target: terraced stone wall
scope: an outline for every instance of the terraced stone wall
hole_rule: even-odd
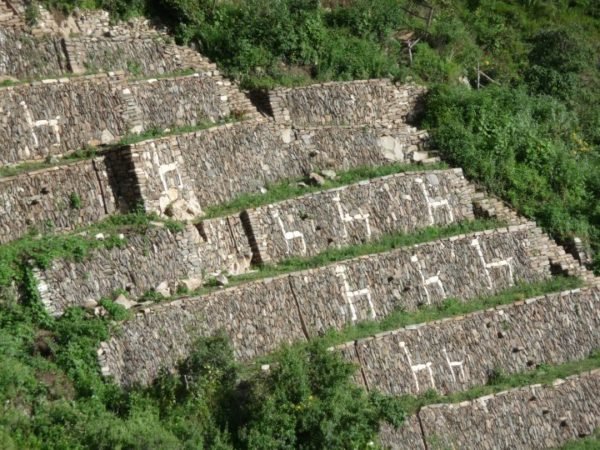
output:
[[[288,339],[293,329],[295,335],[316,336],[332,328],[338,329],[358,321],[383,318],[397,308],[412,310],[423,304],[436,304],[451,296],[466,300],[476,296],[500,291],[517,282],[536,281],[550,277],[549,262],[537,249],[544,237],[535,227],[525,225],[490,233],[477,233],[402,249],[383,254],[367,256],[271,280],[262,280],[201,297],[184,299],[150,309],[123,324],[123,333],[103,345],[100,359],[104,374],[115,376],[119,383],[128,384],[138,382],[145,384],[152,380],[161,366],[173,367],[178,357],[185,356],[193,337],[223,327],[232,339],[237,359],[246,360],[267,352]],[[228,322],[223,326],[220,317],[228,317]],[[256,311],[256,316],[249,316],[246,311]],[[222,303],[218,299],[225,298],[232,299]],[[162,333],[168,333],[168,338],[163,338]],[[283,324],[288,328],[277,328]],[[195,329],[193,336],[187,335]]]
[[[0,138],[7,144],[0,152],[0,165],[42,159],[49,155],[60,155],[92,145],[113,143],[128,133],[133,133],[157,127],[161,129],[185,126],[193,126],[226,118],[249,102],[235,87],[207,73],[178,77],[129,82],[120,74],[98,75],[69,79],[52,79],[0,89],[0,111],[6,115],[0,126]]]
[[[357,321],[382,319],[398,308],[412,312],[421,306],[439,304],[448,298],[468,299],[501,291],[519,282],[534,282],[551,277],[548,259],[542,249],[545,238],[538,229],[530,225],[522,225],[496,231],[468,234],[404,248],[381,254],[362,257],[292,275],[290,279],[308,332],[312,335],[317,335],[331,328],[337,329]]]
[[[459,317],[416,325],[356,341],[351,349],[344,347],[345,356],[360,366],[364,385],[390,395],[421,394],[432,388],[443,394],[465,390],[478,385],[485,385],[497,370],[507,373],[525,372],[543,364],[559,364],[588,357],[592,352],[600,347],[600,317],[597,312],[600,307],[600,287],[565,292],[527,300]]]
[[[67,230],[79,225],[91,224],[116,211],[116,203],[103,157],[95,159],[0,179],[0,243],[4,243],[22,236],[33,226],[43,226],[47,229]]]
[[[75,73],[82,72],[76,68],[95,72],[102,71],[119,70],[132,72],[141,75],[156,75],[173,72],[182,69],[179,59],[174,52],[169,52],[168,48],[163,39],[132,39],[127,37],[110,39],[97,37],[75,37],[66,40],[66,46],[69,57],[73,64]]]
[[[68,60],[60,38],[52,36],[35,37],[26,33],[21,29],[7,26],[0,28],[0,77],[8,77],[20,79],[36,79],[64,74],[69,71]]]
[[[0,76],[8,76],[23,80],[58,76],[70,73],[81,74],[89,72],[115,71],[119,70],[126,71],[139,75],[159,75],[192,68],[199,71],[214,70],[215,66],[201,56],[192,56],[187,50],[165,41],[165,37],[158,34],[154,37],[133,38],[129,36],[119,36],[111,38],[94,36],[90,37],[75,37],[63,38],[58,35],[39,33],[33,34],[20,27],[4,27],[0,32]]]
[[[89,143],[107,143],[126,133],[126,125],[123,118],[124,100],[119,93],[119,86],[122,80],[122,75],[113,76],[98,75],[77,79],[54,79],[30,84],[4,88],[0,90],[0,109],[4,114],[5,119],[0,123],[0,138],[5,144],[0,152],[0,164],[12,164],[24,161],[42,159],[49,155],[58,155],[82,148]]]
[[[506,391],[457,404],[443,404],[424,407],[417,415],[408,419],[408,427],[395,432],[388,427],[380,436],[382,443],[388,448],[397,450],[463,448],[475,448],[487,450],[502,448],[522,450],[560,447],[569,441],[591,434],[600,424],[600,369],[559,380],[549,386],[537,385]]]
[[[334,82],[313,85],[301,88],[286,88],[276,89],[270,92],[270,103],[276,123],[291,123],[298,128],[328,125],[356,125],[379,122],[390,123],[403,123],[412,118],[420,109],[420,99],[426,88],[414,85],[397,85],[386,79],[375,79],[346,82],[342,83]]]
[[[409,232],[435,225],[446,225],[465,220],[473,220],[472,200],[475,190],[465,179],[460,169],[394,175],[307,195],[282,202],[246,211],[244,215],[252,234],[251,241],[255,242],[255,254],[257,262],[275,262],[293,256],[314,256],[329,248],[363,243],[393,232]]]
[[[274,350],[284,343],[293,343],[305,338],[292,291],[286,276],[263,281],[258,284],[250,284],[228,289],[194,300],[186,299],[155,307],[140,313],[123,327],[122,334],[101,345],[99,356],[102,374],[113,377],[118,384],[128,385],[139,383],[146,384],[156,377],[162,367],[175,367],[180,360],[187,356],[193,343],[197,337],[211,335],[222,329],[230,336],[238,358],[248,360]]]
[[[209,275],[223,270],[235,274],[246,272],[250,264],[251,254],[247,241],[244,237],[241,221],[234,217],[205,221],[199,228],[190,225],[180,232],[172,232],[163,228],[150,228],[144,234],[130,233],[123,236],[123,245],[109,249],[103,248],[97,249],[81,261],[55,260],[50,268],[34,272],[41,298],[49,313],[60,316],[68,306],[84,306],[87,300],[98,300],[103,297],[110,297],[116,290],[126,290],[133,298],[160,286],[174,294],[180,282],[188,282],[199,288]]]
[[[336,170],[348,170],[362,166],[375,166],[415,160],[415,154],[424,151],[428,145],[428,135],[426,131],[419,131],[415,128],[405,125],[392,126],[388,125],[329,126],[299,129],[294,130],[295,141],[292,143],[297,147],[293,150],[299,154],[309,154],[311,167],[319,169],[328,168]]]
[[[195,75],[171,78],[146,80],[130,83],[128,87],[139,111],[143,129],[149,129],[155,127],[162,129],[172,127],[195,126],[201,123],[211,122],[230,116],[231,112],[228,94],[223,85],[219,83],[209,74],[193,74]]]
[[[336,141],[332,130],[325,131],[331,138],[320,140],[315,139],[310,146],[304,146],[304,137],[296,135],[290,128],[274,125],[266,121],[254,120],[220,126],[197,132],[144,142],[130,146],[125,152],[129,152],[135,165],[146,209],[162,213],[168,204],[179,199],[198,203],[202,207],[226,202],[244,193],[260,192],[268,184],[287,179],[300,177],[317,169],[330,166],[347,169],[369,165],[376,161],[384,163],[410,162],[412,153],[396,153],[397,157],[387,159],[385,155],[390,147],[401,146],[407,141],[424,141],[423,133],[401,126],[397,129],[393,128],[378,127],[361,129],[358,136],[350,137],[353,130],[345,129],[340,131],[341,140]],[[182,182],[169,184],[160,190],[160,172],[176,166]],[[190,193],[190,185],[194,195]]]

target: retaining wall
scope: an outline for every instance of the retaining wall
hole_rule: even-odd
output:
[[[441,404],[424,407],[417,415],[408,419],[408,427],[395,432],[387,427],[379,437],[387,449],[423,449],[438,450],[451,448],[504,449],[524,450],[560,447],[569,441],[589,435],[600,425],[600,370],[596,370],[556,381],[551,385],[535,385],[506,391],[457,404]]]
[[[101,248],[94,251],[81,261],[55,260],[49,269],[35,271],[40,296],[49,313],[59,316],[69,307],[84,305],[87,300],[98,300],[103,297],[109,297],[117,290],[126,290],[133,298],[162,285],[174,295],[180,282],[188,281],[198,288],[212,274],[222,271],[238,274],[247,271],[251,257],[249,246],[244,238],[241,221],[234,217],[206,221],[198,228],[190,224],[182,232],[172,232],[166,229],[152,227],[144,233],[125,233],[123,246],[110,249]]]
[[[0,244],[22,236],[32,227],[49,229],[66,230],[82,225],[93,223],[116,211],[116,204],[104,158],[89,160],[0,179]]]
[[[287,277],[281,277],[229,289],[196,299],[185,299],[152,308],[138,315],[124,325],[121,335],[101,345],[99,356],[102,373],[113,377],[117,383],[127,385],[138,383],[146,384],[156,377],[162,367],[174,368],[179,361],[187,356],[196,338],[213,334],[222,329],[230,336],[237,358],[248,360],[274,350],[284,343],[296,342],[305,338],[301,325],[301,321]]]
[[[465,390],[478,385],[485,385],[497,371],[510,374],[529,371],[542,364],[559,364],[584,358],[600,347],[600,288],[570,291],[534,298],[459,317],[416,325],[356,341],[353,355],[344,347],[346,357],[360,365],[364,384],[370,389],[375,389],[389,395],[422,394],[431,388],[443,394]]]
[[[326,125],[356,125],[375,122],[404,123],[417,113],[421,106],[421,98],[425,91],[424,87],[413,85],[395,85],[389,78],[346,82],[332,82],[304,87],[274,89],[269,94],[271,107],[276,123],[290,123],[299,128]]]
[[[229,201],[244,193],[257,193],[272,183],[298,177],[324,167],[332,167],[345,170],[380,163],[412,162],[413,152],[397,153],[395,158],[384,157],[390,146],[402,147],[404,141],[418,141],[423,143],[425,139],[423,133],[403,126],[391,129],[380,127],[363,127],[359,129],[356,139],[350,137],[355,130],[344,129],[340,132],[345,138],[337,142],[333,138],[335,133],[331,130],[324,131],[332,139],[316,140],[306,147],[301,136],[296,141],[296,135],[290,128],[277,126],[266,121],[256,120],[224,125],[201,131],[147,141],[130,146],[123,150],[133,162],[143,194],[145,208],[162,214],[168,204],[181,199],[204,207]],[[178,171],[178,181],[165,185],[159,175],[163,170]],[[381,142],[371,147],[367,142]],[[410,144],[417,148],[423,148],[421,144]],[[239,169],[242,160],[244,170]]]
[[[154,378],[160,366],[173,367],[175,360],[189,352],[188,329],[178,324],[183,314],[194,323],[204,323],[216,331],[220,322],[211,315],[229,317],[226,329],[234,344],[236,357],[243,360],[265,353],[287,340],[289,329],[271,328],[283,320],[293,330],[304,330],[305,336],[316,336],[332,328],[338,329],[358,321],[382,318],[398,308],[413,310],[424,304],[437,304],[449,297],[466,299],[500,291],[515,283],[537,281],[550,277],[549,262],[538,249],[543,237],[536,227],[525,225],[495,231],[472,234],[401,249],[378,255],[372,255],[345,261],[316,269],[295,273],[272,280],[261,280],[197,298],[189,298],[152,308],[123,324],[123,333],[102,345],[101,364],[104,374],[115,376],[119,383],[128,384],[139,382],[145,384]],[[269,345],[260,345],[260,338],[253,336],[256,329],[266,330]],[[215,296],[236,299],[219,308],[212,300]],[[274,310],[262,310],[266,298],[272,295]],[[153,343],[167,329],[169,338],[163,346],[163,342]],[[254,317],[237,315],[249,310],[260,311]],[[510,267],[498,265],[501,261],[510,261]],[[198,309],[206,303],[215,306],[207,309]],[[129,372],[123,376],[125,361]],[[171,353],[171,347],[178,349]]]
[[[450,224],[465,220],[473,220],[472,199],[475,189],[465,180],[461,169],[407,173],[388,176],[299,197],[285,201],[246,211],[242,214],[251,232],[250,240],[255,243],[254,248],[257,262],[275,262],[294,256],[314,256],[329,248],[357,244],[376,239],[387,233],[398,232],[410,232],[430,226]]]
[[[19,79],[37,79],[62,75],[70,73],[82,74],[87,72],[112,71],[121,70],[140,75],[159,75],[187,69],[202,71],[215,71],[216,66],[190,49],[174,45],[164,36],[157,33],[151,37],[133,37],[129,35],[112,37],[90,36],[75,36],[64,38],[55,33],[32,32],[21,27],[5,26],[0,32],[0,76],[7,76]]]
[[[12,77],[20,79],[27,79],[32,78],[36,79],[68,73],[68,61],[63,49],[62,42],[59,37],[51,36],[34,37],[20,29],[7,26],[0,29],[0,77]]]
[[[132,234],[125,248],[95,251],[82,262],[55,262],[52,268],[40,272],[41,291],[50,312],[58,315],[68,306],[83,305],[88,298],[96,300],[118,289],[126,289],[135,297],[165,281],[172,285],[185,278],[197,278],[201,281],[207,273],[223,271],[233,274],[245,273],[249,268],[251,258],[254,262],[279,261],[287,257],[316,255],[329,247],[356,244],[396,231],[411,231],[431,225],[444,225],[473,218],[471,203],[473,189],[465,180],[460,169],[400,174],[375,179],[332,190],[324,191],[234,215],[204,221],[182,234],[173,235],[165,230],[156,230],[146,235]],[[339,198],[344,212],[354,213],[357,209],[368,216],[368,224],[349,222],[341,216],[332,198]],[[425,191],[433,198],[445,199],[447,203],[442,210],[428,210]],[[284,235],[274,215],[278,212],[288,230]],[[118,205],[122,202],[121,191],[114,190]],[[113,178],[128,178],[127,172],[113,174]],[[287,233],[297,233],[288,239],[289,253],[286,245]],[[299,252],[302,248],[299,237],[306,246],[307,252]],[[121,164],[110,163],[117,169],[125,170]]]
[[[300,129],[294,130],[295,141],[291,144],[297,147],[293,150],[299,154],[308,154],[311,168],[323,169],[346,170],[362,166],[378,166],[392,163],[418,160],[417,153],[421,157],[426,156],[423,152],[428,144],[428,133],[423,130],[419,131],[415,128],[405,125],[391,125],[373,124],[368,126],[326,126],[318,128]]]
[[[80,149],[87,145],[95,145],[113,143],[126,134],[154,128],[166,128],[197,125],[201,123],[217,121],[229,117],[233,112],[253,114],[249,101],[233,86],[220,78],[205,74],[130,82],[124,79],[123,74],[111,75],[97,75],[75,78],[52,79],[0,89],[0,112],[4,112],[5,118],[0,125],[0,138],[7,144],[0,152],[0,164],[12,164],[24,161],[42,159],[49,155],[59,155]]]

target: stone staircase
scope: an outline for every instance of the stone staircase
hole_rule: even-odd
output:
[[[47,268],[32,267],[40,298],[49,313],[59,317],[68,307],[83,307],[102,315],[98,300],[126,291],[133,314],[97,351],[101,372],[123,386],[150,384],[162,368],[173,369],[189,352],[195,339],[225,329],[240,361],[249,362],[286,344],[310,339],[366,321],[380,321],[398,311],[414,312],[440,306],[453,297],[464,304],[525,284],[548,281],[558,274],[581,278],[584,287],[390,331],[349,342],[334,348],[359,368],[354,380],[365,388],[391,395],[421,395],[431,388],[444,395],[486,384],[495,369],[511,374],[529,371],[541,364],[553,365],[583,359],[600,347],[600,286],[597,279],[535,225],[467,182],[460,169],[428,168],[440,159],[428,148],[427,133],[408,124],[420,111],[424,88],[378,80],[320,84],[301,88],[272,90],[260,115],[245,95],[219,74],[214,65],[193,51],[173,45],[167,36],[140,22],[110,26],[104,14],[85,13],[59,26],[46,17],[35,31],[16,23],[20,11],[0,1],[0,49],[12,65],[0,65],[0,74],[26,79],[68,74],[73,76],[18,84],[0,89],[0,110],[6,114],[0,133],[6,144],[0,155],[0,167],[56,158],[50,166],[0,178],[0,243],[7,243],[48,222],[60,234],[76,230],[90,240],[118,242],[117,246],[100,246],[81,260],[57,259]],[[425,406],[396,430],[383,423],[379,439],[389,448],[547,448],[586,435],[599,425],[598,370],[544,387],[532,386],[457,404]],[[342,178],[342,173],[368,167],[396,167],[412,165],[406,172],[330,186],[250,207],[216,218],[202,218],[204,211],[244,195],[266,193],[277,183]],[[495,220],[486,230],[462,233],[356,256],[316,262],[305,270],[286,270],[290,258],[306,262],[332,251],[373,244],[390,237],[473,224],[475,219]],[[141,204],[147,211],[187,221],[178,232],[157,221],[143,231],[115,229],[113,236],[84,228],[112,215],[135,210]],[[93,157],[72,161],[65,157],[87,145],[116,144],[123,137],[157,128],[174,133],[131,144],[97,148]],[[236,284],[198,292],[223,274]],[[149,290],[166,297],[158,304],[142,299]],[[265,278],[257,268],[271,266],[277,275]],[[215,126],[188,131],[208,120]],[[112,73],[83,75],[90,68]],[[178,73],[192,67],[195,74]]]

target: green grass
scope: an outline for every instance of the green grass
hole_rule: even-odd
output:
[[[255,208],[306,194],[318,192],[369,179],[395,174],[418,171],[424,171],[448,169],[448,165],[444,163],[436,163],[427,165],[409,164],[396,164],[374,167],[360,167],[336,174],[336,178],[332,180],[327,179],[322,186],[311,186],[306,178],[294,180],[288,180],[268,185],[266,194],[243,194],[231,201],[221,204],[205,208],[205,219],[224,216],[245,209]],[[299,182],[303,182],[309,186],[298,185]]]
[[[126,241],[119,238],[118,234],[130,231],[142,233],[152,226],[152,222],[162,222],[168,228],[174,231],[182,230],[182,224],[175,221],[162,219],[155,215],[142,212],[137,212],[129,214],[112,216],[94,225],[79,229],[67,234],[52,233],[40,234],[35,230],[31,230],[29,234],[22,238],[0,246],[0,287],[10,285],[13,281],[22,282],[24,270],[31,263],[40,267],[48,267],[53,260],[62,258],[79,260],[85,257],[92,250],[100,247],[109,248],[125,245]],[[99,233],[103,233],[106,238],[101,240],[94,238]]]
[[[243,120],[230,116],[214,122],[208,120],[202,121],[195,125],[162,128],[158,127],[150,127],[146,130],[138,134],[129,134],[121,138],[119,142],[109,147],[118,147],[127,145],[131,145],[151,139],[157,139],[175,135],[189,133],[199,131],[218,126]]]
[[[582,439],[575,440],[568,443],[560,448],[563,450],[596,450],[600,448],[600,428],[597,428],[591,435]]]
[[[403,410],[408,414],[415,414],[421,408],[428,405],[444,403],[459,403],[463,401],[473,400],[483,396],[500,392],[506,390],[524,387],[534,384],[543,384],[548,385],[559,379],[578,374],[595,369],[600,368],[600,351],[596,350],[587,359],[569,362],[559,365],[542,365],[531,371],[507,375],[499,373],[486,385],[472,388],[465,391],[442,396],[431,389],[422,395],[416,396],[408,395],[399,397]],[[576,448],[592,448],[590,447],[572,447]]]

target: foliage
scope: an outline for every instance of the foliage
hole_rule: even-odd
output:
[[[535,219],[554,236],[563,241],[572,236],[580,236],[595,245],[598,251],[600,241],[600,207],[598,201],[600,197],[600,153],[590,150],[574,130],[578,129],[577,116],[558,100],[551,97],[528,95],[524,90],[505,87],[490,87],[483,91],[472,91],[462,88],[450,88],[442,86],[433,90],[429,98],[423,125],[432,129],[435,142],[449,162],[464,168],[467,176],[484,184],[488,189],[507,200],[524,215]]]

